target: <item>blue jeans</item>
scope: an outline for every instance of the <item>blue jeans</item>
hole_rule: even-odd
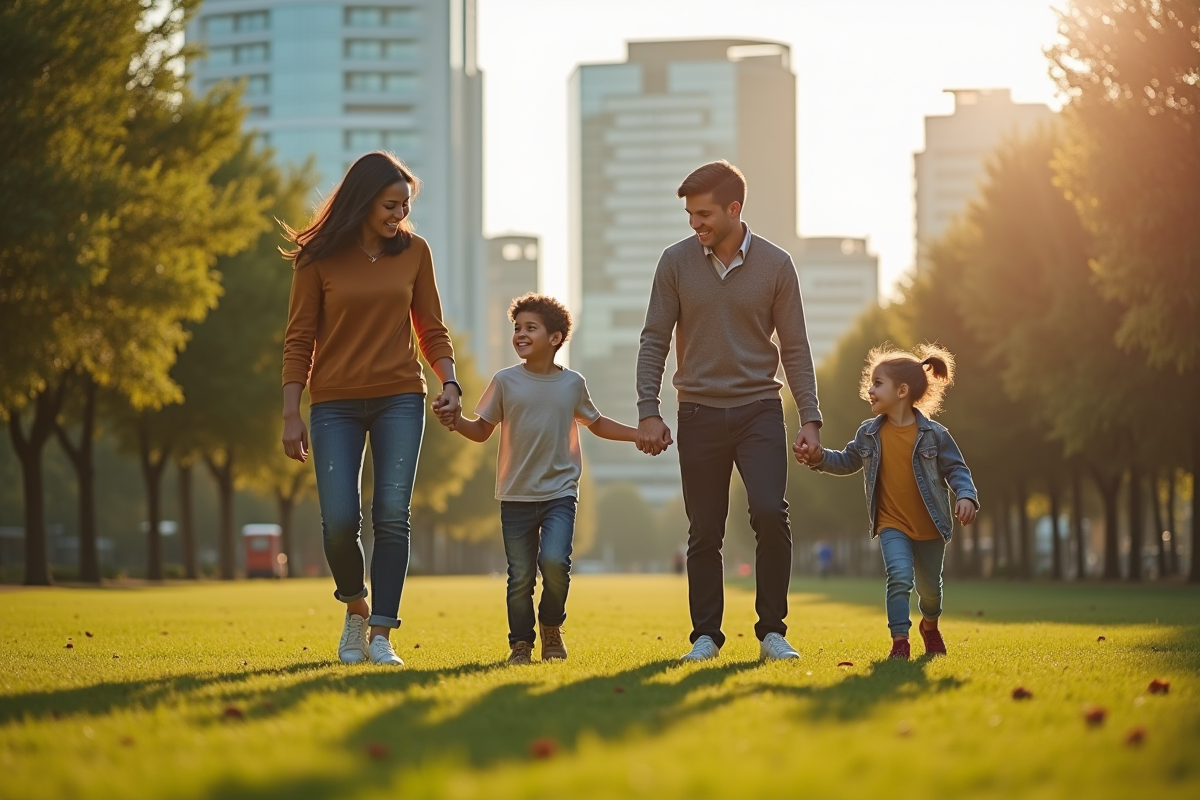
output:
[[[322,521],[324,551],[336,584],[335,598],[348,604],[368,596],[364,580],[364,557],[361,541],[361,480],[366,438],[370,434],[374,473],[372,512],[374,544],[370,575],[375,595],[368,624],[399,628],[398,612],[410,554],[410,504],[425,422],[424,393],[409,393],[377,398],[328,401],[312,405],[310,419],[312,449]]]
[[[540,569],[542,576],[542,592],[536,619],[545,626],[561,626],[566,620],[565,606],[569,588],[572,545],[576,512],[576,498],[568,496],[545,501],[531,502],[501,501],[501,517],[504,547],[508,564],[507,607],[510,646],[518,641],[535,642],[533,599],[536,572]]]
[[[910,612],[910,595],[915,586],[919,599],[918,606],[925,619],[937,620],[942,610],[942,572],[946,541],[941,538],[916,541],[897,529],[885,528],[878,535],[887,576],[886,605],[889,628],[893,637],[908,636],[911,627]]]

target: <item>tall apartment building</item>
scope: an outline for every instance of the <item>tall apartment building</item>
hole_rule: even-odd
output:
[[[503,368],[520,362],[512,346],[513,324],[507,315],[513,299],[528,293],[539,291],[540,277],[540,241],[534,235],[506,234],[488,238],[487,245],[485,306],[481,333],[485,359],[479,363],[479,372],[486,378]]]
[[[860,238],[826,237],[804,237],[795,257],[804,301],[806,325],[814,362],[818,366],[835,348],[838,341],[864,309],[878,302],[878,258],[868,252],[867,240]]]
[[[580,65],[571,78],[571,284],[580,325],[571,350],[572,366],[583,372],[601,412],[629,423],[636,423],[635,369],[638,345],[654,270],[663,248],[691,234],[683,207],[674,194],[681,180],[697,166],[722,157],[741,167],[750,185],[744,215],[752,230],[794,253],[798,250],[796,211],[796,93],[788,46],[758,40],[722,39],[717,40],[629,42],[626,63]],[[653,459],[629,446],[586,437],[584,446],[593,478],[600,486],[621,480],[635,483],[651,501],[662,501],[679,494],[678,463],[674,448]],[[674,427],[675,392],[670,382],[674,365],[669,364],[662,391],[664,417]]]
[[[312,157],[319,175],[318,195],[327,195],[358,155],[377,149],[391,150],[408,163],[425,184],[412,212],[417,231],[432,244],[445,314],[456,332],[466,335],[478,357],[481,351],[475,325],[483,310],[482,163],[482,75],[476,63],[476,0],[205,0],[186,30],[187,41],[205,44],[207,55],[189,64],[194,88],[203,93],[221,80],[245,81],[246,128],[256,130],[284,162],[302,163]]]
[[[1054,119],[1054,112],[1044,104],[1014,104],[1009,89],[949,89],[955,100],[955,111],[949,116],[925,117],[925,150],[914,155],[916,211],[916,263],[919,270],[926,259],[928,245],[946,230],[955,216],[962,212],[977,193],[979,182],[986,177],[986,159],[1005,138],[1020,134]]]

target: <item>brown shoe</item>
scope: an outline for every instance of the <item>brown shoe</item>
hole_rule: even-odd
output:
[[[511,652],[507,662],[510,665],[528,665],[532,663],[531,657],[532,653],[532,644],[525,641],[517,641],[511,645]]]
[[[562,626],[547,626],[539,623],[541,641],[542,645],[541,656],[541,661],[556,660],[566,660],[568,656],[566,647],[562,637]]]

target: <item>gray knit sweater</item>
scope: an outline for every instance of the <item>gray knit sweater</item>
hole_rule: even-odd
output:
[[[807,335],[797,273],[788,253],[755,233],[744,263],[720,280],[695,235],[674,244],[664,250],[657,267],[640,344],[637,373],[639,419],[660,415],[660,388],[673,332],[676,338],[678,367],[673,381],[680,401],[721,408],[731,408],[759,400],[778,398],[782,384],[776,377],[781,361],[803,424],[821,421],[813,363]],[[779,348],[771,339],[778,332]]]

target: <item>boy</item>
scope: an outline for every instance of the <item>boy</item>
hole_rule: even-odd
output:
[[[554,364],[555,355],[568,338],[572,325],[570,312],[555,298],[530,293],[513,301],[509,315],[514,324],[513,346],[523,363],[501,370],[492,379],[476,408],[477,419],[465,419],[459,410],[438,415],[442,424],[475,442],[486,442],[498,424],[502,427],[497,466],[497,499],[501,501],[501,519],[508,570],[507,597],[510,653],[508,664],[530,664],[535,639],[533,597],[536,571],[540,568],[544,583],[537,618],[541,634],[543,661],[568,658],[561,631],[570,579],[570,561],[582,460],[576,422],[586,425],[593,434],[614,441],[634,442],[638,430],[602,416],[589,397],[583,375]]]

